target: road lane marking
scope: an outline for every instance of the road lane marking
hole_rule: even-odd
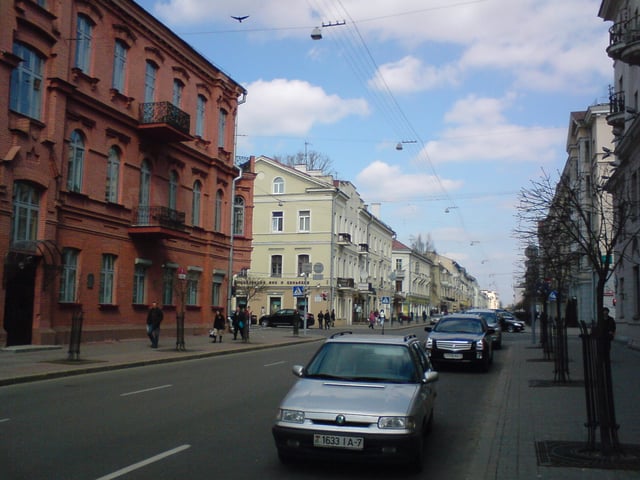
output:
[[[146,393],[152,391],[168,388],[172,387],[171,383],[166,385],[164,385],[156,387],[149,388],[141,390],[124,393],[120,394],[121,397],[140,394],[142,393]]]
[[[0,423],[2,423],[10,421],[10,418],[2,418],[1,420],[0,418]]]
[[[269,367],[283,364],[286,362],[282,361],[278,361],[280,362],[268,363],[270,364],[265,364],[264,367]]]
[[[111,480],[146,466],[161,460],[165,458],[190,448],[190,444],[186,444],[164,452],[149,458],[145,460],[141,461],[119,470],[97,479],[95,480]]]

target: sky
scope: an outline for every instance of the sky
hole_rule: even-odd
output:
[[[140,4],[226,74],[247,89],[246,102],[239,107],[236,154],[275,157],[313,151],[330,158],[335,177],[352,182],[367,205],[380,204],[380,218],[395,231],[398,240],[410,246],[415,238],[429,239],[438,253],[453,259],[478,281],[480,288],[497,291],[504,306],[513,304],[522,275],[524,241],[516,236],[519,193],[545,172],[557,175],[567,159],[567,135],[571,111],[584,111],[591,105],[608,102],[608,87],[613,79],[613,64],[606,54],[609,24],[598,18],[599,0],[141,0]],[[310,38],[314,27],[321,28],[321,40]],[[249,17],[240,22],[231,17]]]

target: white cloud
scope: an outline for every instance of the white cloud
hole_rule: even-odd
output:
[[[434,176],[422,173],[403,172],[400,166],[390,164],[380,161],[374,161],[362,170],[356,177],[355,183],[362,197],[368,201],[381,202],[393,202],[405,200],[411,200],[424,197],[427,192],[442,192],[443,188],[447,191],[453,191],[460,188],[463,182],[443,179],[439,179]]]
[[[385,64],[379,67],[378,71],[374,77],[369,82],[370,87],[377,90],[384,90],[386,85],[393,92],[403,93],[427,90],[447,84],[449,85],[457,82],[457,72],[455,67],[449,65],[439,68],[425,64],[419,59],[412,55],[408,55],[398,61]]]
[[[470,95],[456,102],[452,108],[445,116],[445,123],[452,125],[440,133],[439,139],[428,142],[425,147],[424,158],[429,158],[432,163],[459,162],[481,162],[489,160],[506,161],[513,163],[529,162],[544,163],[557,159],[557,149],[566,137],[566,128],[548,128],[519,126],[508,122],[504,113],[513,103],[515,96],[508,94],[503,98],[486,98]]]
[[[308,82],[297,80],[275,79],[270,81],[258,80],[246,86],[248,91],[247,102],[240,107],[238,134],[243,135],[305,135],[315,126],[319,124],[334,124],[352,115],[365,116],[369,113],[369,107],[364,99],[344,99],[337,95],[329,94],[320,87],[312,85]]]

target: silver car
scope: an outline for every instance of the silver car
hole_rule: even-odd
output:
[[[415,335],[400,336],[384,335],[354,335],[350,332],[340,332],[327,339],[306,366],[293,366],[293,372],[299,379],[282,401],[272,431],[279,457],[282,462],[300,458],[345,458],[366,461],[390,460],[399,461],[416,471],[422,469],[424,437],[432,426],[438,373],[433,371],[424,347]]]

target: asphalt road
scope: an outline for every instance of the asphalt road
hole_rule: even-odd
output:
[[[0,391],[0,476],[4,479],[79,479],[259,479],[374,478],[422,478],[396,469],[362,465],[307,464],[284,466],[279,463],[270,430],[277,405],[296,378],[290,373],[292,364],[306,363],[319,344],[309,344],[96,374],[4,387]],[[465,478],[473,455],[483,438],[483,426],[492,407],[491,400],[502,370],[509,365],[509,341],[524,341],[524,336],[505,336],[504,350],[496,352],[492,370],[487,374],[459,369],[441,371],[434,429],[426,444],[425,476],[444,478]],[[424,333],[421,326],[415,330],[422,337]]]

